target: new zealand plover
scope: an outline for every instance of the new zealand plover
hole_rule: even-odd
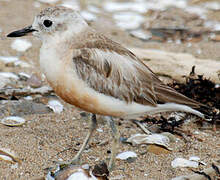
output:
[[[204,114],[195,109],[204,105],[188,98],[166,85],[133,53],[119,44],[92,29],[78,13],[70,9],[62,7],[52,7],[44,10],[36,16],[32,25],[20,30],[8,34],[8,37],[18,37],[30,34],[38,38],[43,42],[40,51],[40,66],[42,71],[46,76],[49,83],[59,97],[60,96],[66,102],[84,110],[93,113],[91,120],[90,130],[81,148],[73,160],[73,162],[77,161],[88,143],[92,134],[96,127],[96,114],[113,117],[123,117],[132,118],[147,114],[152,114],[169,111],[182,111],[192,113],[204,119]],[[113,139],[114,139],[111,152],[111,158],[109,164],[109,169],[113,166],[119,139],[117,129],[112,118],[109,118],[109,124],[112,130]]]

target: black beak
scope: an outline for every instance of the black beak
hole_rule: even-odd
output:
[[[24,36],[32,32],[36,31],[38,30],[33,29],[32,26],[27,26],[29,27],[26,27],[23,29],[12,32],[7,35],[7,37],[19,37]]]

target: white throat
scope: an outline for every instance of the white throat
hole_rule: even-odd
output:
[[[42,37],[42,46],[40,50],[40,65],[42,72],[46,75],[48,80],[51,81],[55,81],[56,77],[55,76],[60,70],[62,66],[60,65],[65,62],[63,62],[63,56],[65,56],[66,50],[70,48],[71,44],[73,43],[74,37],[78,36],[87,28],[89,28],[86,22],[84,21],[80,21],[76,26],[73,22],[73,24],[69,24],[67,29],[65,31],[61,32],[55,32],[54,34],[46,35]]]

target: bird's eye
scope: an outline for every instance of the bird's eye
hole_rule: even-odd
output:
[[[53,24],[53,22],[49,20],[44,20],[43,25],[44,23],[44,26],[48,28],[49,27]]]

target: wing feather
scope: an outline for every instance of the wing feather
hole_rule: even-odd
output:
[[[88,34],[82,39],[77,39],[80,42],[86,39],[85,43],[76,43],[73,45],[74,53],[73,63],[79,77],[86,82],[88,86],[101,93],[130,103],[134,102],[145,105],[155,106],[159,103],[165,103],[170,102],[187,105],[193,108],[197,108],[203,105],[179,93],[161,82],[153,72],[131,52],[117,43],[109,39],[102,35],[101,36],[94,32]]]
[[[73,60],[78,75],[82,80],[86,81],[87,85],[97,91],[106,95],[112,96],[128,103],[135,102],[147,105],[156,106],[156,97],[152,87],[152,79],[147,79],[141,78],[142,74],[139,72],[137,67],[141,68],[141,64],[138,63],[129,56],[124,56],[114,52],[106,52],[95,48],[93,49],[83,48],[85,49],[77,49],[82,53],[75,53],[78,54]]]

